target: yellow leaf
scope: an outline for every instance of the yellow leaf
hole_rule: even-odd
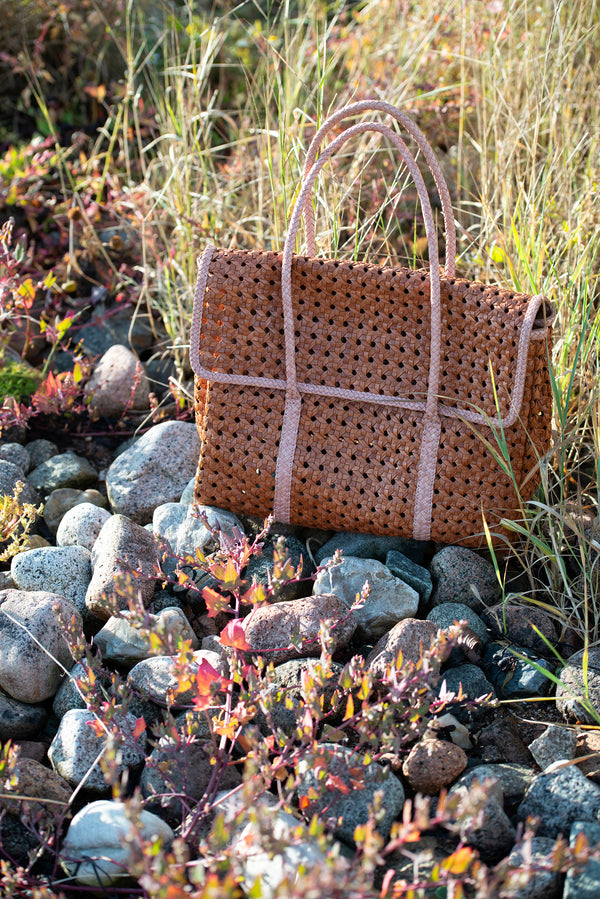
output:
[[[351,718],[354,714],[354,704],[352,694],[349,694],[348,697],[346,709],[343,721],[346,721]]]
[[[460,875],[465,873],[468,869],[473,859],[473,850],[465,846],[457,850],[441,862],[441,867],[449,873],[455,875]]]

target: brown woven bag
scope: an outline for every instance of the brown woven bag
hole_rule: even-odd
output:
[[[283,254],[207,248],[200,261],[191,334],[190,358],[196,375],[196,417],[202,444],[195,491],[195,501],[261,517],[273,512],[277,521],[335,530],[410,537],[477,546],[484,542],[483,517],[493,532],[502,518],[518,516],[517,483],[522,501],[530,498],[539,480],[539,458],[548,451],[552,400],[548,358],[554,312],[541,296],[533,297],[454,277],[455,237],[450,197],[439,166],[422,132],[405,113],[381,101],[361,101],[338,112],[319,129],[309,148],[303,181],[291,218]],[[430,271],[418,271],[315,257],[311,189],[322,166],[351,136],[366,131],[381,132],[394,146],[412,175],[420,197],[429,245]],[[380,122],[360,122],[344,130],[316,157],[324,136],[342,119],[373,109],[387,113],[408,130],[431,168],[441,200],[446,230],[446,263],[440,270],[431,205],[419,167],[397,131]],[[293,255],[301,214],[305,214],[307,256]],[[502,442],[510,459],[502,459]]]

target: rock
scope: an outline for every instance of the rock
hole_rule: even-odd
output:
[[[591,858],[585,865],[583,870],[575,871],[572,867],[568,871],[565,879],[563,899],[596,899],[600,894],[600,860]],[[569,837],[569,844],[572,849],[575,845],[578,835],[582,832],[586,837],[590,847],[597,847],[600,842],[600,824],[585,821],[573,821]]]
[[[421,564],[425,556],[428,543],[392,536],[377,536],[342,532],[335,535],[320,547],[314,555],[315,561],[319,565],[327,558],[332,557],[337,549],[341,550],[345,558],[349,556],[366,559],[374,559],[384,563],[389,552],[398,551],[417,564]]]
[[[149,382],[143,365],[131,350],[120,344],[113,344],[97,362],[92,375],[86,385],[86,393],[89,397],[89,408],[92,416],[118,419],[128,411],[145,411],[149,409]]]
[[[401,552],[396,550],[392,550],[386,554],[385,563],[386,567],[390,570],[393,575],[417,591],[419,595],[420,604],[424,606],[428,603],[433,589],[431,576],[428,570],[422,566],[417,564]]]
[[[147,606],[150,602],[154,593],[156,570],[158,566],[157,548],[153,535],[143,528],[121,515],[113,515],[105,523],[94,545],[92,553],[92,578],[88,588],[85,601],[88,610],[99,618],[106,620],[111,616],[105,601],[113,602],[119,610],[127,610],[127,597],[119,591],[119,583],[127,572],[135,571],[140,573],[135,575],[133,582],[135,592],[141,596],[143,603]]]
[[[493,605],[499,600],[501,591],[493,566],[479,555],[465,547],[447,546],[438,551],[431,561],[430,570],[433,583],[433,592],[431,598],[432,607],[447,602],[457,602],[464,603],[476,612],[487,606]]]
[[[109,743],[108,732],[101,731],[99,736],[91,725],[96,719],[93,713],[85,709],[70,709],[62,718],[57,732],[48,750],[48,757],[55,771],[73,787],[83,784],[87,790],[99,793],[110,793],[110,785],[106,780],[98,762],[99,756]],[[141,770],[145,760],[146,733],[142,733],[136,740],[133,735],[137,719],[131,714],[116,713],[111,722],[119,727],[119,738],[116,744],[120,757],[116,763],[116,771],[120,777],[126,769]]]
[[[461,841],[476,849],[485,863],[494,863],[503,858],[515,844],[516,832],[510,820],[496,799],[490,798],[479,812],[461,822],[460,831]]]
[[[11,574],[18,588],[25,591],[40,591],[50,584],[56,593],[71,601],[83,618],[86,612],[85,599],[87,589],[91,579],[91,558],[89,550],[81,546],[62,546],[54,547],[51,546],[19,553],[13,557],[11,565]]]
[[[572,824],[576,821],[597,822],[600,809],[600,786],[587,779],[576,766],[569,766],[555,771],[544,772],[535,777],[518,809],[519,820],[525,821],[528,816],[539,817],[540,821],[536,835],[555,838],[560,834],[567,835]]]
[[[494,643],[489,643],[486,649],[482,661],[482,667],[488,679],[495,687],[497,695],[503,698],[542,696],[547,695],[553,687],[551,676],[554,672],[554,665],[536,656],[529,650],[513,650],[509,647]],[[520,656],[524,656],[530,661],[517,657],[516,652]]]
[[[60,488],[51,492],[44,504],[43,517],[50,532],[55,536],[62,519],[67,511],[82,503],[90,503],[97,507],[106,508],[107,501],[98,490],[90,489],[84,491],[73,488]]]
[[[349,609],[355,603],[365,584],[369,584],[369,594],[363,606],[354,612],[360,633],[367,639],[376,640],[386,633],[400,620],[414,616],[418,608],[419,594],[406,584],[393,576],[386,566],[375,560],[347,556],[340,563],[319,572],[313,586],[313,595],[332,593],[340,597]],[[322,564],[329,564],[332,559],[325,559]]]
[[[39,835],[32,831],[31,826],[24,825],[17,817],[10,815],[0,816],[0,837],[3,856],[9,858],[18,865],[27,866],[30,862],[30,853],[39,851],[40,842]]]
[[[326,620],[334,621],[330,633],[333,640],[332,653],[348,644],[357,626],[356,617],[336,594],[325,594],[255,608],[243,621],[243,628],[246,640],[250,648],[247,652],[251,657],[260,655],[278,665],[295,658],[303,658],[320,655],[321,649],[319,634],[321,623]],[[292,645],[292,637],[296,645]]]
[[[179,501],[182,505],[186,506],[190,506],[194,501],[194,494],[196,479],[195,474],[188,482],[181,496]]]
[[[533,765],[533,758],[520,736],[517,723],[513,715],[506,710],[499,709],[493,721],[479,732],[478,739],[478,744],[482,759],[486,763],[501,762],[505,761],[528,766]]]
[[[445,689],[450,693],[458,695],[461,690],[468,703],[488,696],[492,700],[496,699],[496,695],[493,687],[478,666],[470,664],[464,664],[445,671],[439,688],[440,692]],[[462,703],[457,701],[449,704],[447,708],[463,723],[467,721],[470,715],[476,715],[481,713],[482,709],[476,707],[470,710],[463,708]]]
[[[17,482],[23,482],[23,488],[19,498],[20,504],[25,502],[37,505],[40,501],[40,497],[20,467],[9,461],[4,460],[0,460],[0,496],[8,495],[13,496]]]
[[[121,802],[98,800],[87,805],[72,819],[60,855],[61,864],[67,874],[80,884],[97,888],[108,887],[127,875],[138,854],[138,838],[147,841],[160,839],[162,846],[168,848],[175,835],[169,826],[153,813],[143,810],[135,814],[136,827],[127,815],[126,805]]]
[[[69,670],[74,664],[57,611],[67,622],[74,618],[75,627],[81,627],[81,618],[74,605],[62,596],[42,591],[29,593],[17,590],[0,591],[0,687],[15,699],[27,703],[39,703],[55,694],[65,669]]]
[[[94,544],[103,526],[112,515],[107,510],[89,502],[83,502],[69,509],[62,518],[56,532],[56,541],[58,546],[69,546],[78,545],[84,547],[91,552]]]
[[[160,504],[178,501],[184,489],[195,472],[200,454],[200,441],[195,424],[177,421],[167,421],[154,426],[131,447],[115,459],[108,471],[106,481],[108,495],[111,506],[116,513],[127,515],[136,523],[143,524],[151,520],[154,509]]]
[[[432,622],[440,629],[446,631],[460,621],[466,621],[468,626],[476,635],[484,646],[488,643],[488,634],[487,629],[481,618],[468,606],[463,603],[444,602],[434,607],[427,616],[427,620]]]
[[[16,700],[0,689],[0,742],[20,740],[37,734],[42,730],[46,722],[48,714],[44,705],[24,703]]]
[[[453,743],[435,739],[425,739],[420,741],[413,746],[402,767],[403,774],[415,791],[429,795],[437,795],[441,789],[449,784],[458,777],[467,765],[468,758],[464,751],[458,746]]]
[[[498,780],[504,793],[504,808],[512,814],[512,810],[519,804],[528,788],[533,781],[536,775],[532,768],[522,765],[507,763],[498,763],[475,767],[473,772],[483,769]]]
[[[53,703],[53,713],[60,720],[70,709],[85,709],[87,706],[85,697],[89,697],[89,702],[100,702],[104,700],[106,693],[110,693],[110,676],[93,670],[91,677],[88,665],[78,661],[71,669],[68,676],[61,683],[55,695]]]
[[[174,826],[181,822],[185,809],[192,803],[199,802],[203,797],[215,771],[213,744],[209,737],[208,746],[204,740],[183,740],[180,744],[164,736],[159,741],[148,758],[140,779],[140,789],[149,810],[154,811]],[[226,765],[220,783],[222,790],[229,790],[242,784],[242,776],[233,765]],[[182,794],[186,797],[184,803],[181,799]]]
[[[402,654],[402,665],[409,663],[415,665],[421,660],[423,652],[429,650],[438,633],[437,627],[430,622],[420,620],[413,618],[407,618],[397,623],[387,634],[384,634],[367,657],[366,662],[372,675],[379,680],[385,680],[390,667],[395,666],[400,653]]]
[[[25,445],[29,456],[31,471],[58,454],[58,448],[56,444],[46,439],[41,438],[31,441]]]
[[[103,661],[113,661],[123,665],[132,665],[142,660],[166,652],[166,647],[164,643],[155,650],[152,645],[149,636],[130,623],[131,612],[122,612],[123,617],[111,617],[100,631],[94,636],[94,643],[101,650]],[[189,641],[193,649],[199,649],[199,642],[181,608],[164,608],[158,615],[148,615],[148,628],[155,634],[170,640],[173,655],[184,640]]]
[[[586,730],[577,734],[576,752],[577,764],[578,768],[589,778],[597,783],[600,783],[600,732],[593,730]],[[586,756],[592,756],[587,759]]]
[[[577,736],[575,731],[569,728],[552,725],[546,729],[542,735],[529,744],[529,749],[533,757],[542,770],[560,759],[574,759],[576,750]]]
[[[218,508],[209,506],[185,506],[181,503],[163,503],[154,510],[153,519],[153,532],[157,538],[168,541],[173,551],[178,555],[189,554],[194,555],[197,549],[203,550],[214,542],[211,532],[197,515],[191,513],[197,509],[199,514],[204,514],[210,526],[214,528],[218,527],[227,535],[232,536],[234,528],[238,528],[241,534],[243,529],[240,521],[234,514]]]
[[[29,476],[30,484],[42,494],[46,496],[55,490],[62,488],[76,488],[85,489],[98,481],[98,473],[85,458],[79,456],[72,452],[67,452],[62,454],[56,455],[32,470]]]
[[[258,712],[255,721],[266,736],[272,732],[272,726],[279,728],[289,735],[294,732],[305,705],[303,687],[303,678],[307,673],[315,684],[316,694],[323,697],[323,710],[325,714],[332,712],[332,700],[338,684],[338,679],[343,669],[341,665],[332,662],[329,672],[323,670],[320,660],[308,659],[293,659],[276,667],[270,680],[272,701],[269,711],[269,722],[262,710]]]
[[[548,862],[554,847],[554,840],[544,837],[533,837],[531,841],[531,853],[525,853],[519,846],[515,847],[508,857],[507,861],[510,868],[514,868],[515,883],[503,888],[503,894],[508,899],[559,899],[562,895],[562,876],[560,872],[552,870],[545,870],[542,866],[544,862]]]
[[[0,460],[10,462],[22,470],[24,475],[27,475],[31,467],[31,459],[27,448],[18,443],[5,443],[0,446]]]
[[[298,766],[298,795],[309,799],[309,805],[303,810],[308,820],[316,813],[326,821],[331,821],[333,830],[337,837],[353,846],[355,828],[366,823],[377,792],[381,790],[383,815],[375,827],[384,839],[388,838],[392,824],[403,808],[405,796],[401,781],[387,769],[376,763],[364,764],[363,758],[351,750],[335,744],[321,743],[318,747],[321,757],[320,761],[327,773],[323,779],[319,779],[318,770],[311,760],[301,760]],[[330,776],[341,779],[349,793],[342,793],[333,782],[329,780]],[[363,789],[356,788],[355,781],[362,783]],[[312,797],[315,791],[319,794],[317,799]]]
[[[552,646],[556,645],[557,634],[555,625],[552,619],[540,609],[530,605],[512,605],[507,602],[494,609],[487,609],[482,612],[482,617],[492,632],[494,636],[509,640],[512,644],[532,650],[536,654],[547,655],[549,651],[548,643]],[[534,628],[541,633],[539,635]]]
[[[68,783],[52,770],[32,759],[20,757],[16,767],[17,782],[14,786],[14,794],[28,799],[11,799],[7,793],[0,794],[0,808],[5,809],[8,814],[19,816],[23,822],[34,819],[50,824],[68,813],[68,804],[72,791]]]
[[[195,684],[183,692],[176,692],[178,687],[178,679],[174,673],[174,658],[170,656],[157,656],[139,661],[130,671],[127,680],[128,685],[142,697],[147,698],[161,706],[172,706],[177,709],[191,704],[195,695]],[[202,663],[207,663],[221,676],[228,676],[228,669],[226,661],[216,653],[201,649],[193,653],[193,662],[189,665],[193,677]]]
[[[579,651],[569,657],[566,666],[557,672],[558,683],[556,691],[556,707],[567,720],[574,719],[587,724],[597,724],[600,713],[600,649],[596,647],[589,650],[587,658],[587,672],[583,670],[583,652]]]
[[[469,730],[462,724],[458,720],[455,716],[449,713],[446,713],[441,715],[437,715],[429,724],[423,738],[429,737],[450,739],[453,743],[466,751],[473,750],[473,743],[470,737]]]
[[[295,571],[302,561],[302,580],[291,582],[282,587],[276,589],[271,600],[273,602],[290,601],[306,595],[310,592],[310,581],[304,579],[309,579],[314,572],[314,567],[307,552],[305,544],[300,540],[292,536],[281,538],[269,534],[265,541],[262,553],[251,557],[244,573],[244,578],[251,582],[255,581],[267,587],[274,568],[274,555],[275,541],[282,538],[285,542],[285,553]]]
[[[449,791],[449,796],[459,794],[463,797],[468,797],[474,786],[477,785],[481,786],[486,793],[489,799],[494,799],[501,807],[504,802],[504,791],[502,785],[494,768],[496,766],[479,765],[461,774]]]

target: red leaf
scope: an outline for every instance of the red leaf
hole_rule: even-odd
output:
[[[239,650],[248,651],[252,649],[246,639],[243,624],[240,619],[234,619],[227,624],[220,635],[220,641],[222,645],[231,647]]]
[[[136,723],[133,732],[133,739],[136,740],[143,734],[146,728],[146,723],[143,717],[136,718]]]
[[[229,600],[217,591],[209,587],[205,587],[202,591],[202,596],[206,603],[209,617],[216,617],[221,612],[229,608]]]

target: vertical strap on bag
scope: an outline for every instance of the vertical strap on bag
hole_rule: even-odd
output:
[[[329,144],[313,165],[303,183],[291,216],[289,228],[284,247],[282,263],[282,297],[284,321],[286,363],[286,398],[275,477],[274,515],[277,521],[289,522],[291,489],[294,458],[301,411],[301,396],[296,374],[295,347],[295,329],[291,282],[291,268],[296,236],[302,214],[307,206],[311,190],[319,172],[331,156],[349,139],[357,134],[369,131],[379,132],[388,138],[395,146],[413,178],[421,201],[430,255],[431,319],[430,357],[427,396],[417,482],[413,531],[416,539],[429,540],[433,491],[441,426],[438,411],[440,373],[441,323],[440,274],[435,228],[429,196],[419,168],[404,141],[386,125],[373,122],[363,122],[350,127]]]

